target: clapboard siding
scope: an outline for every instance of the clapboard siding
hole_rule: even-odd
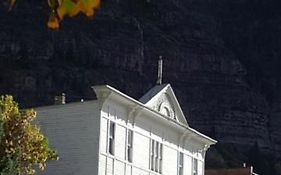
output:
[[[163,174],[166,175],[176,175],[177,173],[177,154],[178,154],[177,150],[175,150],[167,146],[164,146],[163,149]]]
[[[154,158],[161,158],[162,162],[162,175],[178,175],[178,169],[179,153],[184,153],[184,175],[192,175],[192,169],[194,162],[198,162],[198,175],[204,175],[204,161],[206,148],[216,142],[193,131],[186,124],[182,119],[180,125],[177,121],[162,115],[153,109],[160,109],[152,105],[150,109],[142,104],[108,86],[100,86],[95,89],[97,94],[98,100],[81,103],[76,103],[39,108],[37,110],[39,115],[37,122],[42,126],[42,130],[49,139],[52,147],[58,150],[60,160],[51,162],[45,172],[40,174],[49,175],[160,175],[149,167],[154,163],[150,161],[152,145],[162,145],[153,150],[162,150],[162,153],[154,154]],[[109,145],[110,122],[114,123],[115,134],[112,138],[114,149],[113,153],[108,151]],[[133,147],[128,147],[128,131],[133,132],[132,143]],[[131,148],[132,162],[127,159],[128,152],[127,148]],[[161,103],[170,98],[159,98]],[[155,106],[159,105],[156,99]],[[172,104],[170,100],[166,104]],[[155,140],[158,144],[152,144]],[[174,99],[175,103],[178,100]]]
[[[125,164],[123,162],[116,160],[118,161],[115,161],[114,171],[114,175],[124,175],[125,171]]]
[[[107,162],[106,166],[107,164],[106,171],[106,175],[113,175],[114,171],[114,160],[111,158],[107,158]]]
[[[138,168],[134,167],[133,169],[133,173],[131,174],[136,175],[149,175],[149,173],[148,172]]]
[[[132,175],[132,166],[130,165],[126,165],[126,175]]]
[[[125,151],[126,135],[126,128],[117,124],[116,126],[115,137],[116,137],[115,142],[115,156],[120,159],[123,160],[125,159]]]
[[[106,156],[102,155],[100,155],[99,161],[100,159],[99,164],[99,175],[106,175]]]
[[[198,168],[197,172],[198,170],[198,175],[203,175],[204,173],[204,169],[203,162],[202,161],[198,161]]]
[[[149,144],[149,138],[148,138],[137,133],[135,133],[134,136],[134,144],[133,142],[134,148],[134,159],[133,157],[134,164],[141,168],[146,169],[150,168],[149,167],[149,151],[150,153]]]
[[[100,139],[100,152],[102,153],[106,153],[107,151],[107,140],[108,120],[103,117],[101,119]]]
[[[189,155],[184,155],[184,175],[192,175],[193,174],[192,171],[192,157],[188,156]]]
[[[147,113],[141,113],[141,115],[133,116],[128,116],[127,107],[120,105],[114,105],[112,102],[104,103],[102,114],[101,125],[100,147],[101,152],[100,153],[103,158],[106,156],[108,160],[107,164],[103,161],[100,162],[100,174],[104,174],[108,175],[113,173],[116,175],[154,175],[159,174],[150,170],[150,143],[152,139],[157,141],[163,144],[163,154],[162,175],[176,175],[178,170],[178,156],[179,152],[184,152],[184,175],[192,175],[192,163],[194,158],[203,161],[203,156],[201,152],[198,152],[198,144],[194,141],[187,140],[184,147],[180,147],[179,144],[180,133],[174,128],[162,122],[158,122],[157,118],[147,115]],[[115,155],[109,155],[105,148],[108,147],[108,124],[110,121],[114,122],[116,127],[115,132]],[[129,129],[133,130],[134,134],[133,145],[133,161],[132,166],[126,159],[126,148],[127,130]],[[203,162],[198,162],[198,173],[203,174]],[[130,117],[134,118],[134,120],[125,121]],[[134,121],[134,123],[130,123],[130,121]],[[114,168],[111,168],[111,163]]]
[[[37,123],[40,125],[43,132],[49,139],[51,147],[54,147],[58,152],[60,160],[56,161],[52,161],[48,164],[48,168],[40,174],[49,175],[96,175],[98,167],[99,131],[100,115],[97,104],[96,102],[92,101],[90,102],[80,103],[76,103],[47,107],[37,108],[38,116]]]

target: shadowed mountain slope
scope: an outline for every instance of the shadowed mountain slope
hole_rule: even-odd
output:
[[[13,12],[7,13],[4,7],[0,6],[0,91],[2,95],[8,93],[15,96],[24,107],[52,104],[55,95],[65,92],[69,101],[95,98],[90,86],[98,84],[109,84],[137,99],[155,85],[157,74],[157,59],[160,54],[164,59],[164,83],[170,83],[175,91],[189,124],[204,133],[216,139],[223,144],[235,147],[225,152],[224,146],[218,146],[219,150],[213,150],[215,156],[223,166],[237,165],[246,161],[251,162],[251,152],[254,148],[271,157],[278,170],[278,160],[281,155],[281,93],[280,89],[281,81],[280,61],[281,51],[281,16],[280,5],[277,0],[241,0],[237,1],[217,0],[165,0],[161,1],[151,0],[104,0],[101,8],[92,21],[81,16],[71,19],[65,19],[60,30],[55,32],[45,28],[49,10],[45,1],[32,0],[28,1],[20,0]],[[238,158],[230,162],[226,161],[228,153],[236,154]],[[238,156],[237,152],[244,154]]]

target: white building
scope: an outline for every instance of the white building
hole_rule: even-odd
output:
[[[41,126],[42,130],[49,139],[51,146],[58,150],[60,160],[50,162],[45,171],[41,174],[56,175],[155,175],[159,174],[168,175],[204,175],[205,154],[210,145],[215,144],[216,141],[208,137],[189,127],[185,117],[170,85],[157,85],[146,94],[139,100],[136,100],[117,90],[109,86],[93,86],[98,100],[37,108],[38,114],[38,122]]]

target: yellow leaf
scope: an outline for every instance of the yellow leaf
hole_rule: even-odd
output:
[[[95,9],[99,8],[100,4],[100,0],[80,0],[79,2],[79,6],[81,10],[85,15],[89,17],[94,15],[94,13]]]
[[[77,8],[77,4],[71,0],[63,0],[61,6],[60,4],[60,8],[59,6],[57,10],[58,15],[62,21],[63,17],[64,19],[64,16],[68,15],[69,16],[74,16],[78,14],[79,13],[79,9]]]

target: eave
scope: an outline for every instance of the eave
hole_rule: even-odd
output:
[[[147,111],[152,114],[157,116],[159,120],[163,120],[163,119],[167,121],[175,127],[181,130],[185,133],[189,132],[186,134],[191,135],[209,146],[217,143],[217,141],[203,134],[188,126],[178,122],[177,121],[166,116],[162,114],[157,111],[146,106],[142,103],[135,99],[127,95],[112,87],[108,85],[101,85],[99,86],[92,86],[92,87],[97,95],[98,100],[101,100],[103,104],[109,97],[113,95],[114,96],[122,97],[122,103],[123,103],[130,106],[134,106],[139,105],[139,107],[146,111]]]

